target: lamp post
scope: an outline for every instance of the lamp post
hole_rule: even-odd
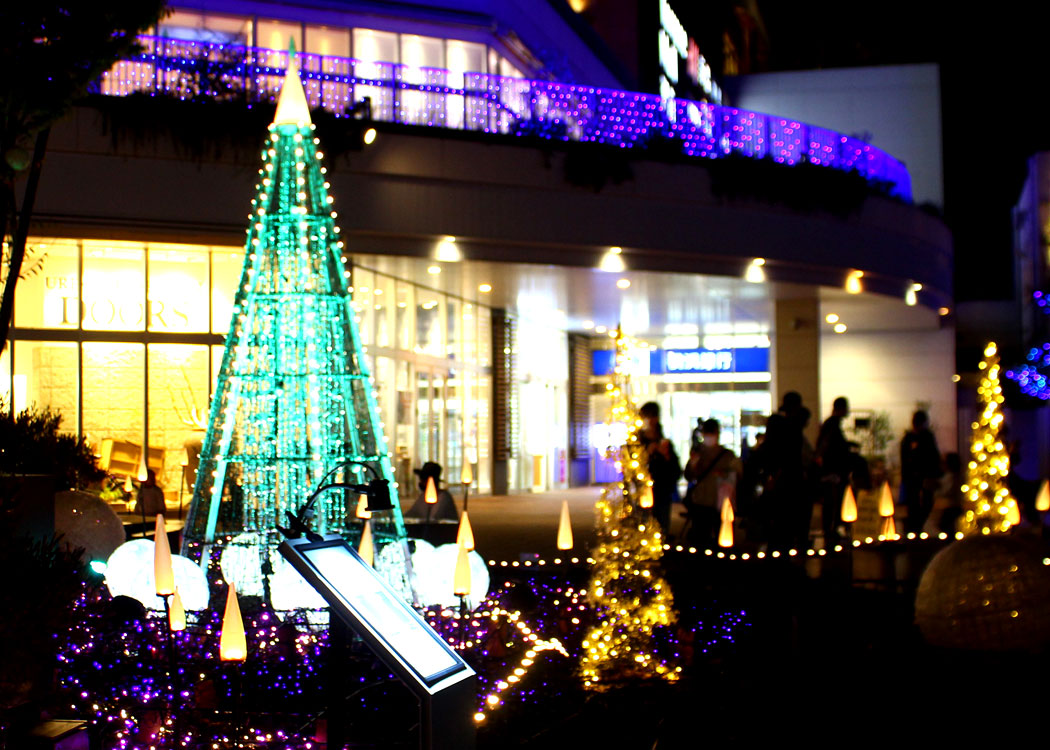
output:
[[[467,614],[467,598],[470,594],[471,584],[471,574],[469,562],[469,550],[462,544],[457,544],[458,551],[453,580],[454,595],[458,596],[460,600],[460,633],[461,647],[465,647],[465,638]]]

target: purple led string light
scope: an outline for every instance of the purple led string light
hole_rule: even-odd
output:
[[[537,137],[554,140],[590,142],[624,148],[645,147],[655,139],[670,140],[687,156],[717,158],[735,155],[792,165],[805,162],[859,174],[874,185],[887,186],[889,195],[911,201],[910,176],[904,163],[863,141],[812,125],[732,107],[685,100],[663,101],[658,96],[575,84],[514,78],[478,73],[463,73],[463,87],[448,86],[451,73],[446,70],[302,53],[299,61],[309,104],[343,116],[365,95],[371,99],[371,117],[375,121]],[[247,92],[251,101],[274,101],[287,64],[287,52],[250,47],[143,36],[144,53],[120,63],[102,77],[100,92],[119,96],[140,92],[190,98],[202,72],[215,73],[225,89]]]

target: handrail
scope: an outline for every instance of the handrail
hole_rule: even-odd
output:
[[[716,159],[735,155],[787,164],[807,163],[857,173],[895,197],[911,202],[911,178],[903,162],[862,140],[810,124],[733,107],[679,99],[664,101],[659,96],[584,85],[445,70],[306,53],[298,54],[308,105],[345,117],[362,98],[369,97],[374,121],[607,144],[623,148],[644,148],[656,142],[673,144],[683,155]],[[274,101],[288,63],[288,51],[150,36],[141,36],[144,52],[117,64],[103,76],[99,89],[102,94],[121,96],[139,92],[189,99],[236,97],[251,102]]]

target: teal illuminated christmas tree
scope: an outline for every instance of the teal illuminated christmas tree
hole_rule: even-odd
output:
[[[241,593],[266,592],[282,571],[275,549],[280,540],[277,524],[285,525],[286,511],[297,512],[326,474],[340,481],[365,485],[374,475],[390,481],[393,510],[375,513],[371,519],[377,569],[406,596],[411,594],[406,538],[374,391],[362,351],[344,265],[345,259],[322,161],[293,51],[266,147],[247,233],[245,258],[203,447],[184,539],[183,554],[197,560],[221,560],[224,577],[238,582]],[[355,517],[358,494],[334,489],[319,496],[312,526],[318,532],[339,532],[356,544],[365,522]]]

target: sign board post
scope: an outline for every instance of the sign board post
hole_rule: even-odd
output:
[[[424,750],[472,750],[475,744],[474,707],[476,692],[474,671],[426,622],[418,613],[394,592],[339,534],[328,534],[316,542],[306,538],[285,540],[279,548],[280,552],[329,604],[333,627],[337,618],[357,634],[373,652],[417,697],[421,705],[420,742]]]

